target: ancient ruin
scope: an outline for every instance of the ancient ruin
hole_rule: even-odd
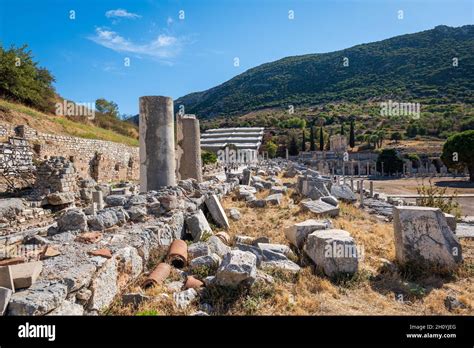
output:
[[[171,98],[158,96],[140,97],[140,186],[143,191],[153,190],[165,186],[176,186],[175,167],[174,120],[173,102]]]
[[[177,115],[177,144],[174,140],[173,102],[168,97],[141,97],[140,102],[140,181],[105,182],[106,175],[98,175],[94,168],[101,172],[101,162],[110,160],[98,152],[90,159],[92,166],[86,171],[78,169],[82,164],[76,157],[50,156],[37,161],[27,139],[11,138],[3,151],[15,146],[24,147],[17,163],[25,169],[36,164],[31,190],[16,197],[0,199],[0,313],[4,315],[91,315],[135,310],[156,300],[149,293],[162,286],[162,301],[172,301],[173,313],[199,315],[222,314],[209,297],[211,292],[224,287],[232,291],[254,291],[262,286],[274,286],[278,275],[286,286],[296,286],[294,275],[309,276],[336,284],[341,279],[355,279],[365,272],[372,272],[374,279],[401,267],[438,267],[454,272],[463,265],[464,246],[462,240],[474,227],[472,223],[458,223],[455,217],[435,208],[419,207],[413,203],[395,199],[375,190],[369,165],[365,176],[354,176],[351,169],[334,169],[332,175],[317,162],[286,159],[271,159],[251,155],[244,161],[228,157],[211,172],[204,173],[201,161],[201,149],[215,149],[234,141],[237,149],[258,151],[263,129],[229,129],[208,131],[199,138],[199,120],[193,115]],[[353,208],[392,231],[391,239],[385,242],[394,249],[395,260],[381,260],[390,271],[375,270],[367,265],[375,256],[365,248],[360,232],[354,232],[348,217]],[[261,234],[258,215],[272,214],[264,223],[272,223],[277,237]],[[340,137],[332,137],[330,146],[335,155],[345,151],[348,144]],[[257,218],[243,228],[239,223],[253,213]],[[224,171],[223,165],[229,165],[240,161],[233,170]],[[274,220],[280,213],[287,218]]]

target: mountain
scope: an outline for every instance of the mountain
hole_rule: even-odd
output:
[[[472,93],[474,89],[474,24],[460,27],[438,26],[430,30],[395,37],[381,41],[359,45],[335,52],[288,57],[250,69],[222,84],[202,92],[191,93],[176,100],[175,106],[184,105],[187,113],[194,113],[200,118],[211,118],[223,115],[240,115],[256,110],[277,107],[316,105],[331,102],[349,102],[354,103],[371,100],[391,99],[410,103],[414,99],[432,104],[461,102],[471,104],[474,100]],[[348,66],[343,65],[344,57],[348,58]],[[452,66],[456,58],[459,66]]]

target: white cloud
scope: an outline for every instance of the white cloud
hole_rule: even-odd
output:
[[[168,17],[167,20],[167,25],[169,26],[173,23],[173,19],[170,17]]]
[[[96,28],[95,36],[88,38],[100,45],[118,52],[129,53],[139,55],[149,56],[155,58],[164,59],[171,58],[177,55],[181,50],[182,43],[181,40],[173,36],[161,34],[154,39],[146,43],[142,43],[142,44],[134,42],[121,36],[117,33],[108,29],[99,27],[100,28]]]
[[[140,18],[141,16],[137,14],[128,12],[127,10],[123,9],[116,9],[114,10],[110,10],[105,13],[105,16],[108,18],[132,18],[130,19]]]

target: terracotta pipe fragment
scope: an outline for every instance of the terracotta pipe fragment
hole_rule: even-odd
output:
[[[155,286],[163,283],[168,277],[170,275],[171,269],[170,265],[166,263],[160,263],[153,271],[148,277],[143,284],[143,287],[146,287]]]
[[[188,276],[184,286],[186,290],[187,289],[192,288],[196,289],[204,286],[204,283],[198,279],[192,276]]]
[[[182,268],[186,265],[188,257],[187,245],[185,241],[178,239],[177,239],[172,242],[168,254],[168,260],[170,264],[179,269]]]

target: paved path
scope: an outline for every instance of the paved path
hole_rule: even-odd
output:
[[[416,198],[425,198],[429,197],[428,195],[410,194],[390,194],[386,196],[388,197],[403,198],[411,198],[415,199]],[[432,197],[439,198],[449,198],[455,196],[458,198],[474,198],[474,194],[459,194],[453,195],[455,194],[449,195],[451,194],[443,195],[435,195]]]

